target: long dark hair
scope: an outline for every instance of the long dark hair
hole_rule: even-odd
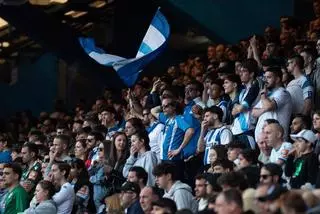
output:
[[[118,165],[122,165],[120,164],[125,163],[126,160],[129,155],[129,146],[128,139],[124,132],[117,132],[113,135],[113,139],[112,141],[108,141],[108,143],[104,143],[104,150],[105,158],[108,164],[113,167],[116,167],[116,163]],[[120,157],[117,157],[117,152],[116,148],[115,143],[116,138],[121,135],[125,136],[126,142],[125,148]]]
[[[144,144],[146,151],[150,151],[151,147],[150,149],[149,141],[150,142],[148,134],[146,130],[144,128],[143,130],[139,130],[132,135],[138,136],[136,137],[140,139],[138,140],[142,140],[144,143]]]

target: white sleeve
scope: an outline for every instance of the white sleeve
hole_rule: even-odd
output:
[[[227,128],[225,128],[224,130],[223,128],[221,135],[220,134],[220,139],[221,145],[226,145],[230,143],[231,141],[232,143],[233,136],[232,132]]]
[[[290,93],[286,90],[278,90],[272,98],[276,103],[277,106],[276,107],[277,109],[283,106],[288,103],[289,100],[291,103],[291,97]]]

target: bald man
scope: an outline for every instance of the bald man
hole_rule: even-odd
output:
[[[155,188],[156,187],[153,187],[147,186],[143,188],[140,193],[140,204],[145,214],[150,214],[152,210],[152,202],[159,200],[159,196]]]
[[[288,157],[289,152],[292,150],[292,144],[287,142],[284,142],[284,132],[283,127],[279,124],[275,123],[271,123],[264,128],[265,140],[268,146],[272,147],[270,158],[269,157],[270,162],[278,164],[282,167],[284,165]]]

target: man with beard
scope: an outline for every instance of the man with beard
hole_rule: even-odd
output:
[[[253,117],[258,118],[258,121],[255,130],[255,136],[258,137],[262,131],[263,126],[266,119],[277,119],[285,131],[284,136],[285,140],[287,138],[288,134],[290,119],[292,111],[292,103],[290,94],[282,85],[282,72],[280,67],[269,67],[264,75],[265,79],[265,85],[264,89],[260,93],[260,99],[258,103],[254,107],[252,110]]]
[[[18,164],[12,163],[14,164],[6,164],[4,167],[3,172],[3,176],[4,184],[8,190],[8,192],[5,196],[5,198],[4,207],[1,207],[2,213],[7,214],[15,214],[21,212],[23,212],[28,206],[28,201],[27,196],[28,198],[26,191],[20,186],[19,182],[21,178],[22,174],[22,170],[20,166]]]
[[[57,206],[57,210],[58,210],[57,214],[70,214],[72,210],[75,198],[75,195],[74,190],[72,186],[67,180],[68,177],[71,169],[70,165],[66,163],[55,163],[52,165],[51,174],[50,173],[51,180],[57,189],[61,189],[53,196],[53,199]]]

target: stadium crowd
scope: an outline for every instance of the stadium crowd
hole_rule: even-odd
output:
[[[66,110],[61,103],[57,103],[54,113],[43,112],[35,119],[28,111],[18,113],[7,121],[4,131],[0,135],[0,213],[9,214],[25,213],[58,214],[124,213],[133,214],[215,213],[224,214],[257,213],[265,214],[278,213],[289,214],[320,213],[320,175],[319,171],[320,145],[320,1],[314,1],[315,18],[307,27],[290,17],[281,17],[279,29],[267,26],[263,36],[254,36],[243,40],[237,45],[212,44],[208,46],[206,56],[193,55],[184,61],[171,67],[161,76],[144,76],[132,88],[119,91],[108,88],[89,108],[86,102],[81,102],[71,111]]]

